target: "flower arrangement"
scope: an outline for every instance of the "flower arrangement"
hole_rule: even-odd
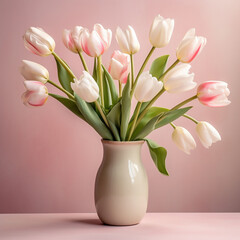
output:
[[[197,98],[203,105],[214,107],[227,106],[230,102],[227,97],[230,93],[226,82],[216,81],[209,81],[201,83],[192,97],[186,99],[170,109],[153,106],[156,100],[164,93],[178,93],[192,90],[197,84],[194,80],[194,73],[189,72],[191,67],[190,63],[199,55],[206,43],[206,38],[195,35],[195,29],[190,29],[185,35],[176,50],[176,61],[165,71],[169,55],[160,56],[153,61],[149,70],[144,72],[147,63],[154,51],[167,45],[171,38],[174,27],[174,20],[157,15],[154,20],[150,29],[149,38],[152,47],[136,76],[134,76],[134,54],[140,50],[140,44],[134,30],[130,25],[124,32],[119,26],[116,31],[116,37],[120,50],[114,51],[108,69],[102,64],[101,56],[110,46],[112,38],[112,33],[110,29],[105,29],[101,24],[95,24],[92,33],[86,28],[77,26],[70,30],[63,30],[63,43],[71,51],[79,55],[84,69],[80,77],[75,76],[67,63],[55,53],[55,40],[40,28],[30,27],[23,36],[25,47],[33,53],[40,56],[53,55],[56,61],[60,85],[50,80],[48,69],[37,63],[24,60],[21,69],[21,74],[25,79],[24,83],[26,91],[22,96],[23,103],[28,106],[40,106],[44,105],[49,95],[54,98],[75,114],[94,128],[103,139],[114,141],[132,141],[145,140],[148,145],[153,161],[161,173],[168,175],[165,164],[165,160],[167,153],[166,149],[151,140],[145,138],[153,131],[170,123],[173,128],[172,139],[179,149],[188,154],[196,147],[195,140],[187,129],[176,125],[172,122],[181,117],[187,118],[196,124],[196,131],[199,138],[204,147],[208,148],[215,142],[221,140],[219,133],[209,122],[199,121],[186,114],[193,106],[182,107]],[[91,74],[84,58],[84,53],[94,58],[94,66]],[[46,84],[51,84],[64,93],[65,97],[48,92]],[[132,100],[134,96],[138,102],[131,117]],[[114,80],[118,81],[118,89],[115,85]]]

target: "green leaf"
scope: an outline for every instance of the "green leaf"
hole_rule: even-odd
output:
[[[119,133],[119,130],[116,126],[112,121],[108,120],[108,122],[112,131],[113,134],[116,141],[121,141]]]
[[[79,117],[84,120],[85,120],[83,116],[76,105],[76,103],[74,101],[56,94],[49,93],[49,95],[57,100],[61,103],[67,108]]]
[[[112,104],[115,105],[118,101],[118,95],[115,84],[114,85],[114,81],[109,73],[103,65],[102,66],[104,73],[103,75],[106,80],[108,83],[110,89],[112,100]]]
[[[152,63],[149,73],[153,75],[152,76],[157,78],[158,79],[160,78],[164,71],[166,66],[169,55],[165,55],[163,56],[162,56],[154,60]]]
[[[77,95],[75,94],[76,103],[78,108],[84,117],[87,122],[96,130],[103,139],[112,140],[113,140],[113,137],[110,131],[102,121],[90,103],[88,103],[83,100]]]
[[[107,119],[113,122],[116,126],[116,127],[120,128],[121,118],[121,102],[119,101],[118,103],[114,105],[107,115]]]
[[[96,58],[95,56],[94,61],[93,74],[92,75],[96,82],[97,82],[97,63]]]
[[[159,116],[160,113],[169,111],[170,110],[166,108],[156,107],[151,107],[146,114],[142,119],[138,125],[136,127],[133,133],[132,138],[134,139],[141,131],[148,122],[152,119],[157,116]],[[128,128],[130,129],[132,125],[132,123],[131,121]]]
[[[110,89],[109,84],[105,77],[103,77],[103,86],[104,98],[104,102],[105,108],[109,109],[108,108],[112,105],[112,98]]]
[[[119,133],[121,117],[121,102],[119,101],[110,111],[106,116],[113,133],[116,140],[119,141],[120,141],[120,137]]]
[[[121,140],[124,141],[125,141],[127,131],[128,127],[129,120],[131,108],[131,99],[130,92],[131,88],[130,79],[130,75],[128,75],[127,83],[126,84],[123,90],[122,95],[121,116],[121,121],[120,132]]]
[[[167,154],[167,150],[165,148],[158,146],[158,144],[153,141],[149,139],[143,139],[146,140],[150,153],[151,156],[156,166],[161,173],[165,175],[169,175],[166,169],[165,162],[165,161]]]
[[[152,132],[154,129],[155,131],[155,126],[159,119],[163,114],[164,113],[159,113],[161,114],[153,118],[142,128],[138,134],[134,134],[131,139],[131,140],[135,140],[142,139]]]
[[[57,65],[58,75],[59,81],[63,88],[68,91],[68,92],[73,93],[73,91],[71,87],[71,82],[74,82],[73,78],[69,73],[57,59],[55,58]]]
[[[141,114],[141,113],[145,108],[148,104],[150,102],[143,102],[140,109],[139,114]],[[135,116],[137,112],[137,108],[135,108],[134,112],[131,118],[130,123],[132,122],[135,117]]]
[[[155,129],[159,128],[179,118],[180,117],[192,108],[192,106],[188,107],[183,108],[170,111],[166,112],[162,117],[161,116],[158,122],[155,126]]]

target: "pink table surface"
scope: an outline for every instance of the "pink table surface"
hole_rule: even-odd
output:
[[[92,213],[68,213],[66,214],[0,214],[0,240],[6,240],[10,239],[19,240],[23,239],[40,240],[59,240],[66,239],[73,240],[77,239],[92,240],[120,240],[139,240],[137,239],[148,240],[154,239],[163,240],[204,240],[208,239],[227,240],[240,240],[240,213],[147,213],[141,223],[137,225],[125,227],[116,227],[103,225],[98,219],[96,214]]]

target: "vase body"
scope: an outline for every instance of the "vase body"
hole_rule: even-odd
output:
[[[138,224],[146,213],[148,200],[148,182],[147,175],[141,160],[141,148],[144,141],[123,142],[109,141],[102,140],[103,146],[103,159],[96,176],[95,185],[95,203],[97,214],[102,222],[109,225],[131,225]]]

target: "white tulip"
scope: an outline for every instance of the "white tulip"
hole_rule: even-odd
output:
[[[87,71],[83,71],[83,73],[80,79],[74,79],[74,83],[71,83],[71,86],[74,92],[82,99],[87,102],[94,102],[98,99],[99,95],[99,88],[96,82],[93,78]]]
[[[133,54],[139,51],[140,49],[140,45],[135,32],[133,28],[130,26],[129,25],[125,32],[119,27],[117,28],[116,33],[116,39],[119,45],[120,49],[123,53],[132,54]]]
[[[156,96],[158,92],[162,89],[163,85],[164,84],[160,81],[158,81],[156,77],[152,77],[152,75],[148,72],[143,72],[140,76],[137,83],[134,94],[135,98],[140,102],[147,102],[151,100],[152,98]]]
[[[196,143],[194,139],[187,129],[184,128],[177,125],[172,134],[172,139],[175,144],[176,144],[179,149],[188,154],[190,154],[190,150],[195,149],[196,147]]]
[[[149,39],[151,43],[154,47],[159,48],[166,46],[169,42],[171,38],[173,32],[174,26],[174,20],[172,19],[165,19],[161,16],[160,15],[156,16],[152,24],[151,29],[149,35]]]
[[[209,123],[204,121],[200,121],[196,126],[196,131],[199,138],[201,142],[204,147],[208,148],[214,143],[221,140],[221,137],[217,130]]]
[[[39,81],[45,84],[48,81],[49,77],[49,73],[47,69],[41,65],[37,63],[30,61],[26,60],[22,60],[22,66],[20,67],[20,71],[23,77],[27,80],[32,80]]]
[[[163,81],[165,90],[170,93],[178,93],[187,91],[192,89],[198,84],[192,80],[194,80],[194,73],[189,74],[189,71],[191,67],[191,65],[186,63],[177,66],[172,69],[164,76]]]

